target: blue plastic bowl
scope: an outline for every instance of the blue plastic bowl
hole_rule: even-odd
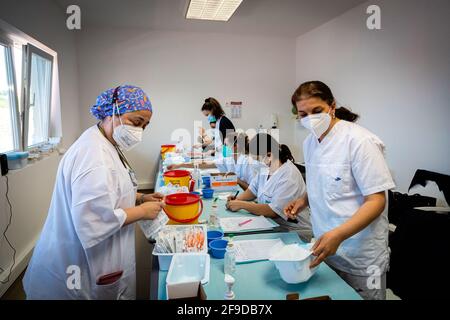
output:
[[[212,241],[216,240],[219,240],[223,238],[224,234],[222,231],[216,230],[212,230],[207,232],[207,238],[208,246]]]
[[[211,188],[211,181],[209,176],[204,176],[203,178],[202,176],[203,183],[206,189],[207,188]]]
[[[212,199],[214,194],[214,190],[212,189],[204,189],[202,190],[203,198],[208,199]]]
[[[223,259],[225,254],[228,241],[223,239],[217,239],[219,240],[214,240],[209,243],[209,247],[211,252],[211,255],[215,258],[219,259]]]

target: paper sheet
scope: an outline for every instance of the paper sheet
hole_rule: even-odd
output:
[[[276,226],[266,218],[262,216],[258,216],[256,217],[236,217],[220,218],[220,225],[225,233],[236,232],[241,232],[251,230],[266,230],[275,228]],[[239,224],[247,221],[250,220],[252,221],[240,226]]]
[[[139,221],[139,224],[147,239],[154,239],[156,235],[160,230],[162,227],[166,225],[169,220],[166,214],[162,211],[161,211],[155,220],[145,220]]]
[[[281,239],[268,239],[246,240],[241,240],[233,241],[234,246],[236,251],[236,263],[252,262],[257,261],[268,260],[272,255],[274,253],[284,247],[284,244]]]

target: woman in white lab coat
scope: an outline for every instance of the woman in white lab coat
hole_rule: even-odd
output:
[[[86,130],[69,149],[61,160],[57,174],[55,187],[47,218],[24,278],[24,288],[28,299],[135,299],[135,247],[134,222],[141,220],[154,219],[164,205],[160,194],[148,195],[138,194],[136,178],[130,165],[122,152],[131,148],[141,141],[143,131],[148,124],[152,115],[152,106],[146,94],[139,88],[133,86],[125,85],[106,91],[98,97],[96,105],[91,108],[93,115],[100,120],[98,124]]]
[[[389,261],[388,240],[388,221],[385,209],[386,199],[386,191],[395,187],[383,154],[385,146],[379,138],[367,130],[353,123],[359,117],[345,108],[336,108],[336,101],[329,87],[322,82],[314,81],[302,84],[295,92],[292,98],[292,103],[297,108],[302,124],[312,132],[304,142],[304,152],[306,167],[307,193],[285,207],[285,213],[293,218],[304,208],[309,205],[314,236],[318,239],[313,248],[315,257],[311,268],[325,261],[345,280],[366,299],[385,299],[385,279]]]
[[[258,173],[252,180],[247,190],[235,198],[230,196],[226,205],[229,210],[234,211],[245,210],[256,215],[272,218],[286,229],[298,231],[303,238],[307,238],[310,233],[310,225],[307,217],[302,216],[300,221],[290,221],[288,216],[284,215],[284,208],[293,199],[301,197],[306,191],[305,183],[299,170],[293,163],[294,159],[289,148],[285,145],[281,145],[271,136],[264,133],[259,133],[249,142],[250,155],[262,165],[254,164],[258,169]]]

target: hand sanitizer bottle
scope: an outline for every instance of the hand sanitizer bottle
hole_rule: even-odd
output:
[[[228,275],[232,276],[235,274],[236,268],[236,261],[235,250],[234,245],[231,239],[230,240],[227,246],[224,258],[224,273]]]
[[[194,175],[195,183],[195,190],[200,190],[202,185],[202,177],[201,172],[199,168],[199,167],[198,163],[195,167]]]
[[[216,203],[215,202],[212,204],[211,211],[209,217],[209,227],[212,229],[218,228],[219,227],[218,214],[217,216],[218,211],[218,207]]]

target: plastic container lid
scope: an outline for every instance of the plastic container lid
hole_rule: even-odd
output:
[[[162,148],[174,148],[177,146],[175,145],[161,145]]]
[[[178,206],[183,205],[188,205],[196,203],[200,201],[200,196],[194,194],[186,193],[175,193],[177,194],[172,194],[165,197],[165,203],[168,205]]]
[[[7,159],[10,160],[16,160],[28,158],[29,154],[28,152],[12,152],[7,154]]]
[[[168,171],[163,174],[164,177],[173,178],[178,178],[183,177],[190,176],[190,172],[185,170],[170,170],[172,171]]]

